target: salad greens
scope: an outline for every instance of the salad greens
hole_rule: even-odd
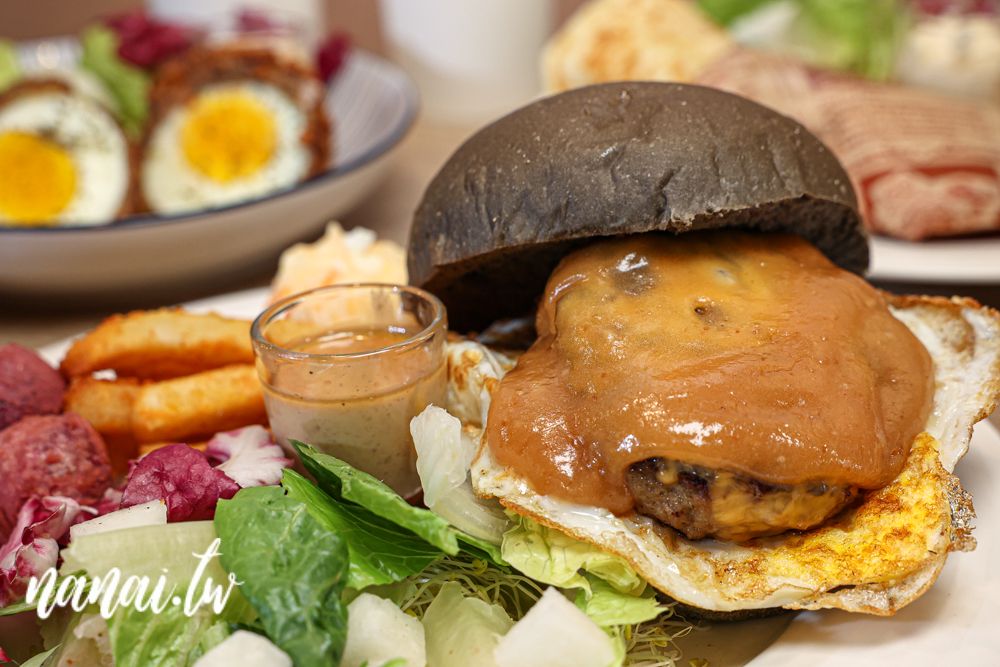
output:
[[[205,604],[193,610],[207,588],[227,590],[228,576],[216,557],[206,560],[196,578],[201,560],[191,556],[210,554],[216,535],[212,521],[196,522],[142,526],[104,532],[78,535],[63,552],[62,573],[86,574],[91,591],[99,585],[98,597],[87,607],[73,614],[56,653],[58,657],[84,662],[111,654],[117,666],[171,667],[188,665],[229,634],[229,623],[245,623],[255,619],[255,613],[237,587],[232,587],[224,605]],[[154,590],[162,573],[165,594],[158,612],[136,601],[126,606],[117,603],[129,577],[149,577],[149,592]],[[190,606],[191,616],[184,612]]]
[[[900,0],[698,0],[700,7],[716,21],[729,27],[737,41],[749,46],[784,52],[823,68],[846,70],[873,79],[887,79],[892,75],[897,48],[909,22],[908,6]]]
[[[550,636],[574,637],[572,644],[591,648],[562,656],[575,661],[585,652],[594,667],[623,664],[673,665],[672,640],[692,627],[678,620],[626,562],[532,520],[511,514],[511,528],[497,539],[501,546],[471,538],[428,510],[411,506],[378,480],[308,446],[296,444],[303,462],[317,483],[287,468],[279,485],[243,488],[230,500],[219,500],[214,521],[189,521],[78,535],[64,551],[63,573],[81,571],[101,578],[117,567],[122,579],[131,575],[157,577],[167,568],[166,582],[185,598],[192,580],[226,585],[231,575],[237,582],[224,608],[207,605],[189,616],[178,603],[154,611],[119,606],[105,626],[96,604],[54,622],[69,628],[49,635],[63,638],[52,659],[89,657],[100,661],[112,656],[118,666],[187,667],[228,639],[238,627],[264,636],[299,666],[330,665],[399,664],[406,657],[438,667],[477,665],[496,667],[535,664],[527,656],[549,655]],[[218,553],[195,579],[197,555],[209,552],[218,537]],[[385,644],[385,626],[405,633],[409,640]],[[359,612],[351,627],[348,605]],[[190,593],[198,597],[202,583]]]
[[[414,507],[378,479],[334,457],[322,453],[310,446],[293,440],[292,444],[296,448],[307,471],[314,477],[321,488],[334,499],[341,502],[348,501],[413,532],[442,551],[452,555],[458,553],[457,534],[449,523],[426,510]]]
[[[496,545],[468,534],[456,528],[446,520],[425,509],[414,507],[378,479],[354,468],[340,460],[320,452],[313,447],[293,440],[292,444],[296,449],[306,469],[316,480],[320,488],[341,505],[362,508],[368,513],[354,511],[357,516],[368,517],[372,522],[379,518],[384,519],[418,536],[444,553],[454,555],[461,551],[486,558],[499,565],[504,563],[500,551]]]
[[[120,608],[108,623],[108,632],[115,661],[115,667],[163,667],[190,664],[192,655],[201,653],[205,648],[201,643],[202,639],[217,622],[210,609],[202,608],[191,617],[186,616],[182,606],[167,605],[159,614],[150,609],[141,612],[132,606]]]
[[[148,114],[148,106],[147,97],[151,82],[150,76],[142,70],[122,60],[118,54],[119,39],[113,29],[100,25],[95,25],[86,29],[81,36],[82,53],[81,58],[81,66],[96,75],[111,92],[118,104],[122,124],[126,130],[134,135],[140,132]]]
[[[336,501],[302,476],[287,470],[281,485],[288,490],[289,497],[304,504],[312,516],[326,529],[339,535],[346,545],[350,556],[350,565],[347,585],[356,590],[372,585],[391,584],[419,571],[444,554],[441,550],[402,528],[365,508]]]
[[[277,487],[252,487],[240,491],[233,499],[219,502],[215,522],[221,545],[223,566],[241,581],[241,591],[256,611],[268,638],[289,655],[298,667],[335,665],[339,663],[346,638],[347,612],[340,596],[348,579],[349,558],[347,545],[339,534],[330,531],[317,521],[302,502],[285,495],[284,489]]]
[[[13,42],[4,39],[0,39],[0,92],[17,82],[21,76],[21,70],[17,50]]]
[[[426,657],[425,626],[419,619],[404,612],[391,600],[382,598],[370,593],[362,593],[348,605],[348,633],[343,657],[340,667],[361,667],[365,664],[380,665],[396,660],[411,661],[411,667],[424,664]],[[390,636],[393,641],[385,641]]]
[[[590,586],[590,595],[582,588],[577,592],[575,604],[600,626],[607,628],[640,624],[654,619],[664,612],[664,608],[653,595],[634,596],[621,593],[608,582],[588,573],[586,577]],[[647,589],[646,593],[652,593],[651,589]]]
[[[563,588],[581,588],[589,595],[592,591],[591,582],[595,577],[585,577],[580,571],[585,571],[605,581],[616,590],[624,594],[634,596],[641,595],[647,584],[627,562],[617,556],[602,551],[587,543],[573,538],[560,531],[542,525],[532,519],[511,513],[510,518],[518,523],[504,535],[502,551],[504,559],[520,571],[538,581]]]

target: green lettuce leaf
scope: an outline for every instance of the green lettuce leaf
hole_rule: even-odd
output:
[[[457,537],[460,543],[460,550],[465,553],[488,561],[495,565],[502,567],[509,565],[503,558],[500,546],[476,538],[456,529]]]
[[[801,28],[812,51],[806,55],[812,63],[820,66],[851,71],[873,79],[888,79],[894,71],[896,53],[908,20],[904,4],[895,0],[798,0],[803,8],[803,24]]]
[[[723,25],[727,25],[737,18],[753,11],[774,0],[698,0],[698,4],[704,12],[717,22]]]
[[[204,554],[217,537],[213,521],[193,521],[178,523],[144,526],[78,536],[62,552],[63,563],[59,573],[84,572],[90,577],[103,577],[113,568],[117,568],[123,583],[129,576],[148,577],[154,585],[162,574],[168,588],[175,586],[182,598],[200,563],[192,554]],[[234,586],[222,617],[233,622],[246,621],[253,618],[252,610],[238,589]],[[202,587],[210,577],[214,585],[227,583],[227,574],[217,558],[213,558],[203,572],[199,582]]]
[[[17,82],[22,76],[17,49],[13,42],[0,38],[0,92]]]
[[[104,577],[115,567],[120,573],[120,587],[130,577],[148,578],[154,587],[162,573],[166,583],[165,590],[174,589],[175,600],[184,600],[200,562],[192,555],[206,553],[217,537],[212,521],[196,521],[171,524],[145,526],[77,536],[63,553],[62,572],[83,572],[90,577]],[[158,614],[150,609],[139,611],[133,606],[119,607],[108,621],[108,634],[116,664],[122,667],[139,666],[161,667],[184,666],[193,661],[191,657],[210,647],[213,634],[205,635],[211,628],[228,627],[228,622],[248,622],[257,614],[235,586],[221,614],[216,614],[210,605],[204,605],[190,618],[184,613],[184,604],[168,604]],[[199,576],[197,593],[207,585],[228,587],[228,576],[216,556]]]
[[[321,453],[313,447],[293,440],[292,444],[298,452],[306,468],[323,490],[335,500],[351,502],[414,533],[446,553],[453,556],[459,552],[456,532],[450,523],[427,510],[412,506],[394,491],[376,478],[334,457]]]
[[[586,577],[590,585],[591,594],[588,596],[585,590],[581,588],[578,592],[575,601],[576,606],[586,613],[595,623],[604,628],[637,624],[654,619],[664,611],[653,594],[636,596],[620,592],[606,581],[588,573]],[[652,589],[647,588],[643,593],[652,593]]]
[[[167,605],[159,614],[150,609],[139,611],[132,607],[120,607],[108,622],[108,630],[116,667],[184,667],[189,664],[192,653],[198,648],[202,637],[216,622],[215,615],[208,609],[202,607],[191,617],[186,616],[182,605]]]
[[[122,60],[118,55],[119,39],[112,29],[99,25],[94,25],[85,30],[81,36],[82,53],[81,58],[81,67],[90,71],[98,77],[111,92],[117,101],[122,123],[126,130],[135,135],[142,130],[148,114],[148,95],[151,82],[150,76],[141,69]]]
[[[899,0],[698,0],[698,4],[712,19],[733,29],[738,41],[742,31],[752,24],[758,29],[767,26],[750,45],[787,54],[817,67],[849,71],[873,79],[886,79],[892,75],[898,47],[910,21],[906,3]],[[781,3],[794,12],[791,24],[776,23],[765,19]]]
[[[421,571],[442,555],[442,551],[418,536],[362,506],[336,501],[311,482],[293,471],[285,470],[281,485],[288,490],[289,497],[304,504],[310,513],[324,528],[339,535],[346,545],[350,556],[349,575],[346,583],[350,588],[361,589],[367,586],[389,584]]]
[[[289,655],[298,667],[316,667],[339,664],[346,638],[347,612],[340,599],[349,574],[349,556],[346,543],[339,534],[329,531],[311,514],[304,503],[286,496],[281,487],[253,487],[240,490],[233,499],[219,501],[214,525],[221,540],[221,564],[241,582],[241,591],[256,611],[269,639]]]
[[[632,595],[640,595],[647,584],[627,562],[617,556],[604,552],[589,544],[573,538],[560,531],[546,527],[531,519],[512,513],[508,514],[517,525],[503,535],[502,556],[512,566],[535,580],[562,588],[580,588],[591,594],[591,584],[580,571],[588,572],[606,581],[618,591]]]
[[[379,480],[334,457],[321,453],[314,447],[292,440],[306,468],[322,489],[335,501],[359,506],[417,535],[449,555],[454,555],[460,551],[485,559],[499,566],[507,565],[496,545],[474,537],[454,527],[446,520],[425,509],[412,506]]]
[[[41,667],[50,656],[55,652],[58,647],[54,647],[53,649],[34,655],[22,664],[21,667]]]

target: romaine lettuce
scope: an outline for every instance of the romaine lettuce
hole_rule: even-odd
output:
[[[419,572],[443,554],[440,549],[429,544],[423,539],[361,506],[336,501],[303,477],[292,471],[286,471],[282,481],[291,498],[303,503],[311,514],[324,528],[339,535],[346,545],[350,556],[349,576],[346,583],[350,588],[360,589],[373,585],[389,584]]]
[[[465,533],[428,510],[412,506],[379,480],[334,457],[321,453],[313,447],[292,440],[306,469],[316,480],[320,488],[336,502],[360,507],[375,515],[419,536],[445,553],[455,556],[460,550],[478,557],[483,557],[498,565],[505,564],[500,555],[500,551],[495,545]]]
[[[426,510],[412,506],[394,491],[374,477],[334,457],[321,453],[313,447],[293,440],[292,444],[297,450],[306,469],[316,480],[320,488],[337,501],[349,501],[416,534],[442,551],[451,555],[458,553],[456,533],[449,523]]]
[[[268,638],[292,658],[297,667],[315,667],[339,664],[346,637],[347,611],[340,598],[348,578],[349,560],[347,545],[341,536],[330,531],[314,518],[303,503],[287,496],[283,487],[265,487],[242,489],[233,499],[219,502],[214,525],[221,542],[221,560],[224,567],[242,582],[240,590],[256,611]]]

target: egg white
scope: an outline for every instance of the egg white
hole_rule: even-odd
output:
[[[312,160],[311,152],[300,140],[308,124],[305,114],[287,95],[273,85],[253,81],[207,85],[199,94],[215,92],[239,92],[251,97],[266,108],[274,122],[276,136],[274,153],[254,174],[224,182],[216,181],[201,173],[190,164],[184,152],[181,134],[189,115],[188,106],[179,106],[170,111],[153,131],[147,144],[143,162],[141,181],[144,197],[152,210],[161,214],[178,214],[224,206],[258,198],[295,185],[307,176]]]
[[[86,97],[63,93],[39,93],[18,98],[0,110],[0,135],[10,132],[17,132],[44,137],[59,145],[70,154],[76,175],[76,186],[70,202],[49,222],[59,225],[96,225],[109,223],[116,218],[128,190],[130,169],[127,142],[120,128],[110,114],[96,102]],[[0,211],[0,224],[20,224],[9,219]]]

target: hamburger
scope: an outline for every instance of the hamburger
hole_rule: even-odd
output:
[[[891,615],[930,587],[951,551],[973,549],[971,500],[951,471],[968,446],[972,424],[990,414],[1000,395],[1000,314],[967,299],[898,297],[878,292],[861,278],[868,262],[867,241],[849,178],[824,145],[796,122],[738,96],[697,86],[657,83],[613,83],[578,89],[536,102],[483,129],[463,145],[434,178],[415,217],[408,256],[411,281],[440,296],[456,330],[481,330],[495,322],[535,313],[535,340],[513,368],[489,362],[486,348],[466,344],[451,356],[455,411],[482,439],[470,473],[478,496],[498,498],[508,509],[622,558],[659,591],[706,613],[743,614],[749,610],[835,608]]]

